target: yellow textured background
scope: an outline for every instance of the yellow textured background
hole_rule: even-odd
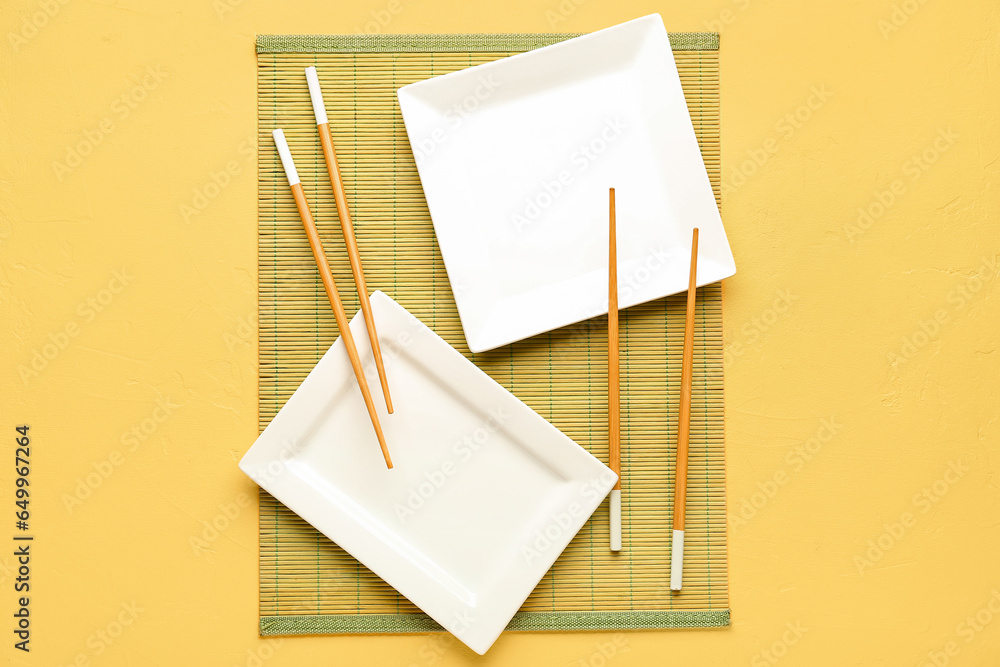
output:
[[[10,664],[79,665],[603,665],[893,665],[1000,663],[1000,604],[998,453],[997,258],[1000,254],[1000,9],[994,0],[808,3],[785,0],[736,0],[665,3],[564,0],[480,4],[426,0],[284,3],[244,0],[163,3],[138,0],[13,0],[0,7],[0,422],[0,544],[0,652]],[[441,636],[383,636],[262,640],[257,637],[256,491],[235,465],[256,436],[255,156],[244,143],[256,133],[254,33],[589,31],[658,11],[671,31],[721,31],[724,217],[740,272],[726,283],[727,400],[732,628],[719,631],[504,635],[483,659]],[[32,441],[32,652],[14,651],[13,428],[29,423]],[[233,176],[206,201],[194,200],[227,167]],[[93,150],[65,170],[68,149],[82,142]],[[877,214],[858,226],[859,206]]]

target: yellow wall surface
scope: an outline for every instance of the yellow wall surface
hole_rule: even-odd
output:
[[[14,665],[647,665],[1000,665],[1000,421],[997,278],[1000,274],[1000,7],[995,0],[901,0],[887,1],[695,0],[684,2],[541,0],[483,3],[444,0],[274,1],[6,0],[0,10],[0,430],[4,455],[0,476],[0,652]],[[484,658],[438,636],[321,637],[265,641],[257,637],[257,542],[255,488],[235,464],[256,437],[256,239],[255,152],[255,33],[591,31],[653,12],[661,13],[669,30],[721,32],[724,218],[740,272],[725,284],[726,385],[732,627],[721,631],[628,632],[610,659],[600,653],[613,633],[504,635]],[[15,427],[28,423],[31,440],[31,653],[15,650]],[[235,175],[196,216],[183,213],[216,173],[234,165]],[[189,540],[228,512],[230,525],[197,552]]]

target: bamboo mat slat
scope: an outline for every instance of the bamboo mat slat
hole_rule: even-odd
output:
[[[370,290],[385,291],[505,387],[601,460],[608,459],[606,317],[596,318],[485,353],[473,354],[467,348],[395,96],[398,86],[566,39],[570,35],[284,36],[258,35],[259,428],[265,427],[339,334],[269,133],[273,128],[284,127],[337,282],[354,286],[303,75],[303,67],[317,65]],[[608,550],[608,507],[603,504],[549,571],[508,626],[510,630],[568,630],[728,626],[729,622],[723,406],[722,287],[716,283],[698,292],[684,591],[673,595],[669,588],[673,468],[685,303],[684,294],[633,307],[621,313],[623,551],[615,556]],[[441,631],[440,627],[399,594],[271,496],[260,491],[260,633],[264,635]],[[719,200],[720,158],[718,36],[713,33],[670,34],[675,58],[711,182]],[[350,315],[359,308],[353,288],[341,292]]]

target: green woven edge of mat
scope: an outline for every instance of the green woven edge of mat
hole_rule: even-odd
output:
[[[730,622],[730,610],[696,612],[660,611],[618,612],[519,612],[506,627],[504,631],[569,631],[692,628],[711,628],[728,626]],[[428,616],[421,614],[365,614],[339,616],[323,615],[301,616],[272,616],[260,618],[260,636],[287,636],[294,635],[445,632],[443,628]]]
[[[422,34],[376,35],[256,35],[256,53],[369,52],[481,51],[486,52],[521,51],[549,45],[580,35],[579,33],[541,33],[535,34]],[[668,34],[673,50],[719,50],[719,33],[681,32]]]

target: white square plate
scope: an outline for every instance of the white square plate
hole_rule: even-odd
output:
[[[700,227],[699,286],[734,275],[735,266],[688,111],[668,37],[660,16],[654,14],[574,39],[402,87],[398,92],[399,103],[470,350],[477,353],[607,312],[608,188],[616,187],[620,301],[623,308],[687,289],[692,227]]]
[[[396,412],[386,415],[380,395],[374,397],[395,468],[387,470],[344,346],[339,337],[242,459],[240,468],[275,497],[378,575],[477,653],[484,654],[565,547],[607,495],[618,477],[608,468],[489,377],[384,293],[375,291],[371,299]],[[350,322],[374,393],[379,388],[363,319],[358,315]]]

